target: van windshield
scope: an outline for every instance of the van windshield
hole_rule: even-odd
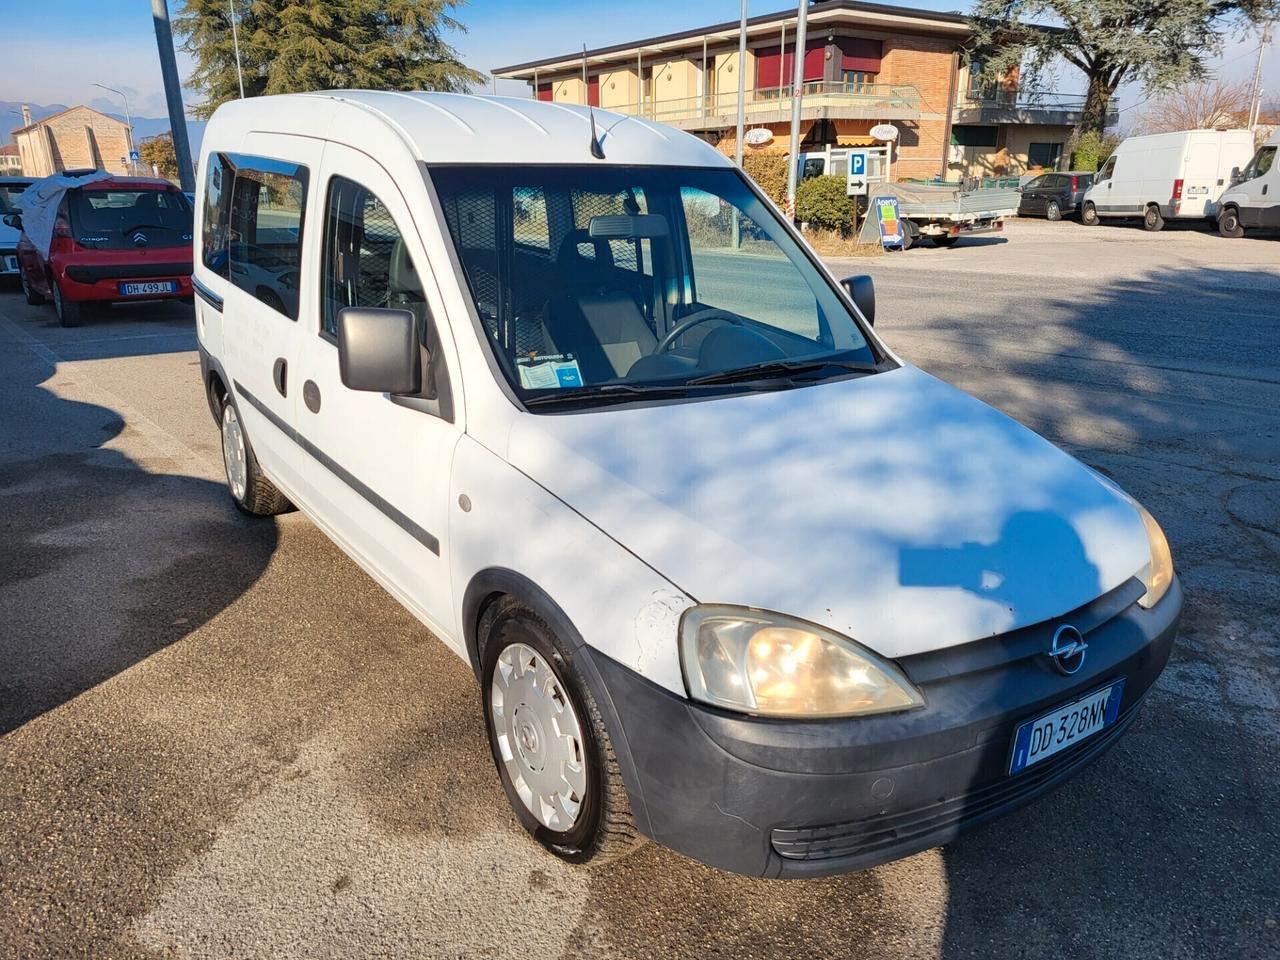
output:
[[[836,291],[734,169],[578,166],[438,166],[429,171],[442,203],[450,234],[491,347],[513,388],[529,407],[575,405],[746,390],[779,389],[874,372],[882,360]]]
[[[1264,176],[1270,171],[1273,165],[1278,147],[1273,145],[1267,145],[1259,149],[1241,176],[1241,181],[1246,181]]]

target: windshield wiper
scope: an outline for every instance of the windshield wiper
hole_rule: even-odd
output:
[[[524,400],[526,406],[547,406],[590,403],[594,402],[609,403],[626,402],[638,398],[651,399],[676,398],[686,396],[689,392],[685,383],[670,385],[653,385],[618,383],[602,385],[585,389],[548,393]]]
[[[719,384],[784,378],[799,374],[814,372],[829,367],[838,367],[849,371],[873,373],[880,369],[875,363],[829,358],[817,360],[776,361],[716,372],[690,379],[687,383],[693,385]]]

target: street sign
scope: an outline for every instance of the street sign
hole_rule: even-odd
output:
[[[848,158],[847,187],[847,194],[851,196],[865,196],[868,192],[868,180],[867,176],[868,164],[868,151],[855,149],[849,151]]]
[[[131,150],[129,154],[129,158],[131,162],[138,162],[140,159],[140,154],[138,150]]]
[[[874,203],[876,218],[883,247],[887,249],[894,248],[902,248],[904,244],[903,226],[896,196],[882,196],[875,198]]]

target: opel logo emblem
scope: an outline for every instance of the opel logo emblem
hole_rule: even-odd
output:
[[[1048,655],[1059,672],[1066,676],[1070,676],[1079,672],[1085,661],[1087,646],[1079,630],[1069,624],[1062,624],[1055,632]]]

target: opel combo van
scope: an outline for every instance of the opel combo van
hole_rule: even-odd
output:
[[[873,331],[874,293],[866,277],[837,281],[760,191],[719,151],[676,129],[585,108],[502,98],[347,91],[243,100],[218,108],[203,139],[194,278],[202,375],[221,438],[230,495],[245,514],[269,516],[296,506],[475,670],[496,771],[517,818],[550,851],[573,862],[609,860],[647,837],[722,869],[773,877],[806,877],[861,868],[927,848],[1044,793],[1099,757],[1130,725],[1169,656],[1183,598],[1159,524],[1116,485],[1010,419],[899,358]]]

